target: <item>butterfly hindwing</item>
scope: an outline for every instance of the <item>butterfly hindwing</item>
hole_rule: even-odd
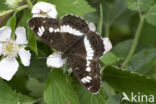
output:
[[[103,39],[100,35],[95,32],[90,31],[87,36],[87,40],[88,39],[90,44],[91,44],[92,49],[93,47],[94,53],[94,58],[99,59],[102,55],[103,57],[103,55],[105,51],[105,45],[103,41]]]
[[[87,90],[93,93],[97,93],[99,91],[101,84],[101,83],[100,66],[97,60],[91,59],[87,59],[87,55],[85,47],[85,43],[83,41],[75,50],[71,55],[69,55],[68,59],[72,69],[75,75],[80,82],[85,86]]]
[[[105,50],[104,47],[103,38],[98,34],[94,32],[90,31],[87,33],[88,34],[84,36],[83,41],[80,42],[78,46],[75,47],[75,51],[69,56],[69,62],[75,75],[79,80],[87,89],[88,90],[93,93],[97,93],[99,90],[101,86],[101,81],[100,66],[98,60],[103,54]]]

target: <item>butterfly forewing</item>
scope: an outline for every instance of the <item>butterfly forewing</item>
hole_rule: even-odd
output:
[[[63,25],[68,26],[75,30],[76,31],[72,33],[74,33],[74,35],[80,35],[77,33],[81,32],[79,33],[85,34],[89,31],[89,27],[86,21],[87,20],[85,20],[80,17],[69,14],[64,16],[63,16],[61,20],[62,23],[62,27]]]
[[[76,41],[80,37],[86,34],[89,30],[88,24],[87,24],[85,20],[79,17],[78,17],[71,15],[65,15],[61,20],[50,18],[35,17],[29,20],[28,23],[32,31],[42,40],[47,44],[53,48],[55,48],[57,50],[61,51],[68,47],[72,47],[70,45]]]
[[[60,25],[62,35],[66,38],[64,39],[66,44],[65,43],[66,47],[66,50],[63,51],[68,51],[68,49],[70,50],[74,50],[71,48],[74,48],[76,43],[81,39],[79,38],[83,39],[81,38],[85,36],[83,35],[86,35],[89,30],[89,28],[87,22],[83,19],[77,16],[76,16],[69,14],[67,15],[62,17],[61,21],[60,19],[61,23],[61,27]]]
[[[56,19],[50,18],[46,18],[37,17],[30,19],[28,22],[29,25],[31,29],[40,39],[51,47],[57,49],[55,50],[61,51],[65,49],[66,48],[65,46],[66,42],[65,44],[65,39],[61,33],[60,32],[60,21]]]

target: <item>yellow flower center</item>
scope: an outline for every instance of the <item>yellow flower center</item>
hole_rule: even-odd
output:
[[[4,50],[8,52],[9,53],[11,53],[13,49],[13,43],[6,43],[5,48],[4,46]]]
[[[18,44],[16,44],[14,40],[11,40],[7,41],[7,42],[3,44],[2,53],[4,55],[10,57],[16,57],[17,56],[18,48]]]
[[[47,12],[40,11],[40,14],[44,16],[48,16]]]

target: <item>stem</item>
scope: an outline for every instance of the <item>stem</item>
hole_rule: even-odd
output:
[[[29,7],[31,10],[33,8],[33,4],[32,4],[31,0],[26,0]]]
[[[15,10],[8,10],[0,14],[0,16],[2,16],[10,13],[14,11]]]
[[[17,8],[16,7],[16,12],[18,12],[28,7],[28,5],[25,5],[21,6]]]
[[[102,34],[102,30],[103,20],[103,10],[101,2],[100,5],[100,17],[97,30],[99,34]]]
[[[6,15],[11,13],[15,11],[16,12],[20,11],[28,7],[28,5],[22,5],[24,6],[17,7],[17,8],[13,10],[11,9],[6,12],[4,13],[6,14],[1,14],[0,16]]]
[[[135,35],[132,45],[128,54],[125,60],[122,64],[122,67],[125,67],[128,63],[133,55],[136,49],[140,35],[144,22],[144,18],[143,14],[140,18],[140,21]]]

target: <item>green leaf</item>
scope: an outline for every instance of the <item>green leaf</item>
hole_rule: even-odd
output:
[[[88,22],[93,22],[95,25],[98,24],[99,19],[99,15],[97,11],[95,12],[91,12],[86,14],[84,18],[87,19]]]
[[[108,0],[103,0],[102,5],[103,3],[103,13],[104,17],[103,15],[104,19],[104,23],[106,27],[108,25],[109,26],[113,23],[115,19],[121,15],[124,11],[125,10],[126,10],[125,0],[110,0],[112,1]]]
[[[52,69],[50,73],[49,74],[47,82],[47,84],[44,94],[44,99],[47,104],[80,104],[78,98],[78,97],[75,92],[70,83],[67,79],[66,81],[66,77],[63,73],[62,69]]]
[[[0,104],[20,104],[18,103],[23,104],[33,104],[34,100],[31,98],[21,94],[17,93],[15,92],[17,91],[12,90],[1,78],[0,80]]]
[[[148,24],[146,21],[142,30],[140,39],[139,40],[139,44],[143,46],[144,47],[153,47],[154,48],[155,47],[156,37],[155,32],[156,34],[156,25]]]
[[[153,65],[155,61],[156,57],[156,49],[144,49],[146,50],[142,50],[135,54],[132,58],[130,62],[126,67],[126,69],[128,69],[132,71],[135,71],[141,73],[146,73],[148,70],[149,72],[149,70]]]
[[[128,6],[128,8],[134,11],[138,11],[141,10],[139,11],[144,12],[148,11],[148,10],[152,5],[154,2],[154,0],[126,0],[126,2]]]
[[[66,14],[70,14],[70,13],[81,16],[84,16],[86,13],[95,11],[95,9],[90,6],[87,2],[86,0],[46,0],[44,1],[49,2],[56,5],[56,8],[58,12],[58,16],[60,17],[65,15]],[[43,0],[38,0],[41,1]]]
[[[26,88],[30,91],[30,95],[36,98],[41,98],[43,94],[45,85],[45,83],[42,83],[37,80],[33,78],[29,77],[29,79],[26,84]]]
[[[108,83],[104,82],[102,84],[104,92],[104,95],[108,98],[114,95],[115,95],[115,91],[114,90]]]
[[[7,83],[10,87],[18,92],[25,94],[29,92],[28,91],[26,87],[26,83],[28,79],[29,78],[25,77],[26,75],[23,70],[19,68],[19,69],[11,80],[8,82]]]
[[[33,78],[34,78],[42,82],[44,82],[46,80],[49,70],[49,69],[46,64],[46,57],[42,58],[37,57],[35,53],[31,52],[32,53],[31,56],[31,63],[29,67],[26,67],[22,66],[22,70],[23,68],[27,74]]]
[[[92,94],[88,91],[81,85],[78,86],[78,91],[77,89],[80,101],[80,104],[105,104],[105,98],[104,93],[102,89],[102,87],[99,93],[97,94]]]
[[[156,3],[155,5],[151,7],[149,11],[147,13],[145,19],[146,17],[147,22],[151,24],[156,25]]]
[[[8,6],[5,4],[6,0],[1,0],[0,4],[1,10],[0,8],[0,12],[3,11],[8,10]]]
[[[127,40],[123,41],[114,46],[113,50],[112,50],[115,55],[119,58],[120,58],[121,61],[123,61],[127,55],[131,46],[132,42],[132,40]]]
[[[28,42],[29,47],[37,54],[38,54],[37,48],[37,44],[36,39],[34,34],[30,29],[28,26],[27,22],[29,18],[30,19],[32,16],[31,11],[27,10],[25,10],[23,15],[21,19],[21,22],[20,22],[22,26],[25,26],[27,30],[27,34]]]
[[[99,60],[106,65],[111,65],[116,63],[117,61],[117,56],[111,52],[106,52],[108,53],[104,54],[104,56]]]
[[[131,24],[130,19],[133,15],[134,16],[135,13],[127,9],[113,22],[112,27],[114,32],[115,30],[115,35],[116,35],[120,34],[121,35],[116,37],[127,36],[131,34],[131,30],[130,25]]]
[[[120,92],[124,92],[129,95],[132,91],[135,94],[142,93],[140,94],[150,95],[154,95],[156,98],[156,80],[149,78],[143,75],[132,72],[130,72],[130,71],[115,67],[111,66],[110,66],[106,68],[103,73],[103,80],[104,80],[115,89]]]
[[[33,32],[28,28],[27,27],[27,32],[28,44],[31,49],[38,55],[37,42],[36,38]]]
[[[7,26],[11,27],[12,33],[13,34],[14,34],[16,23],[16,16],[14,15],[11,17],[10,17],[7,23]]]
[[[120,95],[119,95],[115,95],[110,97],[106,100],[106,104],[122,104],[120,103],[121,97]]]

